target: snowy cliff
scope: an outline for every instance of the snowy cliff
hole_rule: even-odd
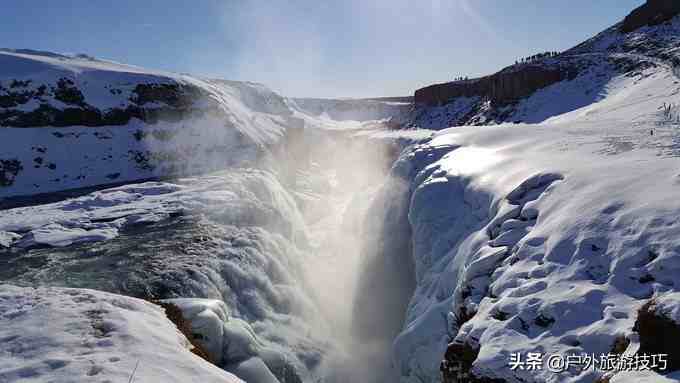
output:
[[[676,18],[651,26],[646,25],[627,32],[622,31],[623,22],[617,24],[588,40],[560,54],[510,66],[494,74],[480,78],[436,84],[415,91],[415,110],[405,126],[433,129],[440,129],[451,126],[474,125],[492,125],[502,123],[541,123],[554,116],[574,111],[603,99],[607,93],[607,86],[613,79],[622,75],[637,76],[646,69],[652,67],[669,68],[677,65],[680,60],[676,47],[680,39],[680,23]]]
[[[497,77],[432,91],[432,101],[414,107],[408,100],[346,100],[286,99],[258,85],[155,72],[80,56],[23,51],[0,50],[0,198],[100,185],[45,204],[36,199],[0,214],[0,280],[11,285],[0,285],[0,341],[11,346],[0,361],[0,379],[47,381],[53,373],[63,382],[76,373],[125,379],[140,359],[138,374],[152,381],[173,374],[184,380],[237,381],[235,377],[192,356],[185,341],[156,307],[128,295],[175,305],[189,323],[192,341],[202,345],[216,365],[251,383],[430,382],[680,382],[680,331],[679,252],[680,84],[678,69],[679,18],[628,31],[619,24],[566,52],[536,64],[505,69]],[[667,369],[583,368],[582,360],[568,368],[511,368],[511,361],[529,354],[548,356],[612,355],[616,358],[668,353]],[[47,318],[70,318],[73,322],[55,321],[48,339],[33,330]],[[149,346],[162,348],[163,355],[146,355]],[[106,360],[103,348],[122,355]],[[432,128],[398,131],[396,127]]]
[[[190,76],[151,71],[83,56],[67,56],[50,53],[21,50],[0,50],[0,63],[0,197],[43,193],[82,187],[169,176],[188,175],[221,169],[234,164],[256,160],[264,147],[278,142],[283,135],[285,127],[293,124],[290,110],[282,97],[259,84],[195,78]]]
[[[462,378],[474,382],[595,382],[678,381],[677,351],[658,337],[673,339],[680,334],[677,270],[680,229],[678,222],[678,129],[679,81],[676,75],[676,44],[680,22],[677,17],[668,23],[639,29],[626,35],[612,28],[567,53],[596,56],[590,66],[573,79],[550,85],[513,105],[506,120],[545,121],[540,124],[501,124],[495,127],[451,127],[403,152],[392,173],[407,182],[416,290],[408,306],[404,327],[393,344],[393,357],[404,382],[442,381],[454,382]],[[668,364],[662,376],[649,368],[585,367],[581,361],[559,371],[547,368],[548,355],[629,355],[668,354]],[[513,354],[526,359],[529,352],[543,355],[539,368],[510,368]],[[422,109],[433,116],[448,107]],[[442,118],[432,122],[445,129],[449,120]],[[447,106],[453,108],[467,102],[460,98]]]

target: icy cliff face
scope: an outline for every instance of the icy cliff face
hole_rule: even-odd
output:
[[[676,279],[680,205],[676,204],[678,155],[677,128],[678,81],[670,64],[660,61],[625,74],[610,73],[603,77],[599,98],[567,113],[552,113],[547,123],[534,125],[517,124],[486,128],[452,127],[403,153],[398,163],[409,168],[410,195],[409,220],[412,228],[416,289],[408,308],[404,328],[394,342],[393,354],[403,382],[441,381],[440,360],[446,382],[455,382],[459,372],[476,381],[523,382],[594,382],[605,376],[619,382],[664,379],[652,371],[619,373],[577,366],[558,373],[546,369],[510,369],[511,354],[532,352],[558,355],[650,352],[662,352],[664,346],[653,345],[642,314],[650,309],[639,310],[651,300],[665,303],[653,306],[659,323],[669,323],[669,334],[680,331],[674,313],[678,302],[672,303],[678,287]],[[568,99],[576,84],[567,82],[545,88],[518,105],[537,106],[539,98],[556,104]],[[677,21],[659,27],[658,34],[676,27]],[[650,63],[649,57],[642,57],[640,63]],[[666,376],[677,380],[677,372]]]

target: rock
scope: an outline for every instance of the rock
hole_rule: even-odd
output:
[[[479,351],[479,347],[474,347],[468,344],[464,344],[453,342],[448,345],[444,359],[441,363],[440,368],[442,375],[442,383],[449,383],[465,382],[472,383],[505,383],[505,379],[498,379],[475,376],[471,370],[474,362],[477,358]]]
[[[414,97],[415,103],[432,106],[444,104],[458,97],[479,97],[490,100],[492,104],[501,105],[507,104],[529,96],[539,89],[573,76],[572,70],[554,65],[526,64],[507,68],[492,75],[474,79],[435,84],[416,90]]]
[[[217,106],[217,101],[204,90],[194,85],[167,79],[168,83],[138,83],[130,92],[130,97],[122,102],[119,106],[111,108],[100,108],[87,99],[74,80],[68,77],[61,77],[52,82],[48,82],[39,85],[30,80],[25,81],[9,80],[9,86],[3,86],[0,80],[0,126],[13,127],[45,127],[86,126],[90,127],[127,125],[133,118],[152,124],[165,121],[175,122],[190,116],[212,113],[220,110]],[[31,102],[39,106],[30,109],[26,108]],[[121,90],[112,90],[113,95]],[[57,105],[63,103],[63,108]],[[51,99],[59,102],[51,102]]]
[[[680,356],[677,352],[677,346],[680,341],[680,325],[668,313],[672,310],[668,310],[668,298],[665,302],[663,298],[660,301],[652,300],[643,305],[638,312],[638,316],[633,329],[639,334],[639,338],[640,346],[638,352],[640,354],[655,355],[663,354],[667,355],[667,368],[662,372],[665,373],[680,370]],[[670,298],[677,298],[677,294],[673,294]]]
[[[188,298],[165,299],[161,302],[172,304],[178,307],[182,312],[185,319],[189,322],[193,339],[201,344],[214,362],[219,364],[223,361],[224,329],[224,323],[229,320],[229,313],[227,308],[223,301],[212,299]]]
[[[23,169],[21,162],[17,159],[0,159],[0,187],[4,187],[11,186],[17,176]]]
[[[624,20],[620,28],[621,32],[628,33],[646,25],[657,25],[669,20],[680,13],[680,2],[673,0],[648,0],[645,4],[632,11]]]

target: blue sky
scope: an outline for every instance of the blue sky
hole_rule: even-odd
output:
[[[325,1],[313,0],[119,0],[115,1],[95,0],[10,0],[3,3],[3,21],[0,25],[0,47],[36,49],[72,53],[86,53],[94,56],[151,68],[232,79],[262,82],[284,95],[326,97],[363,97],[411,94],[416,88],[460,76],[475,76],[491,73],[521,57],[542,51],[567,49],[620,20],[644,0],[573,0],[565,1],[531,0],[362,0]]]

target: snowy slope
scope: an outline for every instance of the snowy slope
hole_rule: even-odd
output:
[[[574,368],[561,374],[542,370],[511,370],[508,365],[511,353],[598,354],[611,352],[618,338],[626,339],[633,352],[641,341],[633,329],[640,308],[652,298],[660,299],[679,290],[676,276],[680,265],[677,256],[680,234],[678,192],[678,140],[680,136],[675,105],[680,104],[680,87],[672,69],[666,65],[651,65],[629,75],[612,75],[600,85],[599,97],[568,113],[558,113],[546,123],[537,125],[515,124],[484,128],[458,127],[447,129],[402,154],[392,172],[410,183],[409,219],[413,232],[416,290],[408,308],[406,324],[394,343],[393,356],[404,382],[440,381],[440,362],[450,341],[476,353],[470,370],[474,376],[511,382],[595,382],[603,372]],[[537,93],[519,105],[569,102],[569,84],[556,84]],[[653,371],[617,374],[612,382],[636,381],[645,375],[649,381],[662,381]],[[678,300],[668,299],[663,313],[678,311]],[[539,108],[532,116],[545,112]]]
[[[242,381],[190,352],[191,344],[166,317],[161,307],[138,299],[92,290],[55,288],[24,288],[0,284],[0,338],[2,342],[0,349],[0,382],[60,382],[91,381],[186,382],[198,381],[207,382],[236,383]]]
[[[607,88],[612,81],[622,75],[637,77],[647,68],[674,69],[680,61],[680,51],[677,47],[680,42],[680,17],[676,17],[668,22],[654,26],[645,26],[629,33],[622,33],[620,29],[621,23],[617,24],[588,40],[554,57],[543,58],[529,64],[518,64],[505,68],[492,76],[497,76],[493,87],[503,88],[505,83],[500,76],[506,76],[509,90],[514,86],[521,88],[522,83],[540,75],[527,74],[526,78],[518,76],[513,83],[512,75],[532,68],[560,70],[562,79],[532,92],[527,96],[510,101],[504,100],[494,100],[492,96],[476,96],[454,97],[438,106],[426,105],[416,105],[414,112],[401,124],[411,127],[439,130],[446,127],[468,125],[493,125],[503,123],[541,123],[555,116],[575,111],[601,100],[608,94]]]
[[[256,160],[263,148],[279,141],[286,126],[296,123],[283,98],[259,84],[203,79],[182,75],[151,71],[83,56],[66,56],[43,52],[0,50],[0,197],[41,193],[81,187],[167,176],[188,175],[221,169],[236,164]]]

